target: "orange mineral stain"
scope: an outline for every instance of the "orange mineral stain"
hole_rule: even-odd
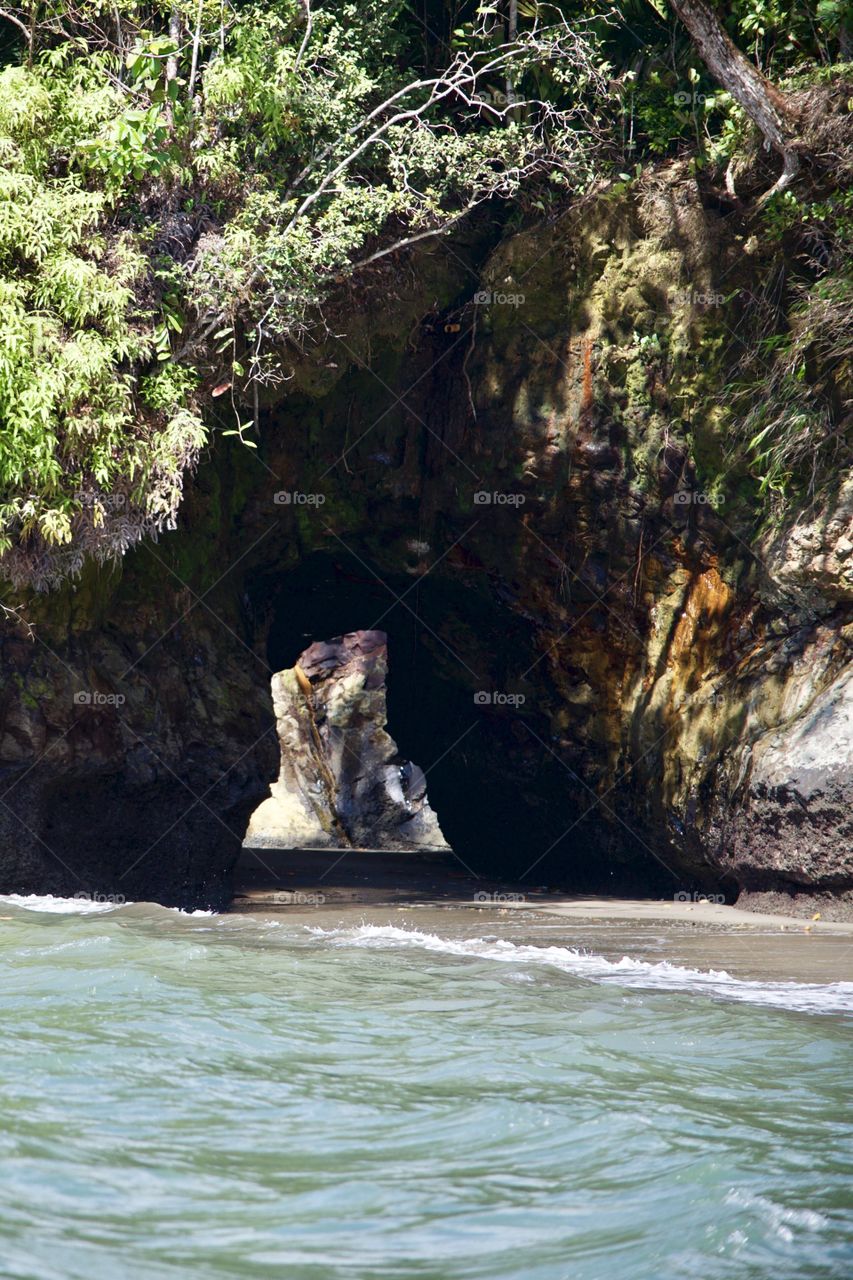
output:
[[[688,664],[692,667],[705,668],[705,651],[711,642],[732,602],[732,592],[720,576],[716,568],[712,567],[702,573],[690,584],[682,612],[674,632],[670,648],[670,661],[674,664]]]

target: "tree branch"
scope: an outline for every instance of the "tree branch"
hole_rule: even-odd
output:
[[[33,35],[29,28],[18,18],[15,15],[4,9],[0,9],[0,17],[13,24],[21,31],[29,46],[32,47]]]

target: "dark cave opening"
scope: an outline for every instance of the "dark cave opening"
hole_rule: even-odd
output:
[[[248,592],[256,616],[267,615],[267,662],[273,671],[292,666],[307,645],[358,629],[381,629],[388,635],[388,728],[403,756],[416,762],[426,772],[429,798],[447,839],[462,862],[483,878],[493,876],[577,892],[672,895],[675,880],[641,841],[617,822],[603,821],[592,794],[550,748],[549,714],[537,704],[536,683],[524,674],[538,660],[532,624],[502,604],[485,581],[481,588],[440,574],[388,576],[364,556],[341,552],[314,554],[286,573],[265,572],[254,577]]]

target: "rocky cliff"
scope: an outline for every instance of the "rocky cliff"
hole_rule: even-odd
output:
[[[844,464],[816,503],[778,504],[773,517],[726,446],[743,295],[768,273],[768,250],[675,165],[630,192],[607,193],[551,223],[488,242],[473,237],[377,273],[369,293],[342,298],[327,341],[293,358],[286,398],[262,406],[260,456],[220,445],[197,473],[176,531],[129,554],[113,573],[87,568],[81,582],[49,598],[19,602],[33,633],[10,619],[2,644],[0,889],[117,892],[180,904],[221,903],[251,814],[280,768],[269,679],[326,636],[382,628],[390,636],[389,726],[403,753],[430,771],[430,792],[446,837],[471,865],[571,888],[666,893],[712,888],[759,904],[797,893],[793,908],[849,912],[853,875],[849,840],[853,765],[849,661],[853,636],[853,499]]]

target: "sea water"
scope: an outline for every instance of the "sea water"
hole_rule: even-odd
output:
[[[524,944],[487,933],[477,937],[349,920],[336,927],[254,916],[187,914],[152,906],[9,897],[0,900],[3,1033],[0,1063],[0,1275],[25,1280],[196,1280],[230,1277],[378,1280],[778,1280],[853,1276],[852,1127],[849,1105],[853,984],[764,982],[626,956],[616,960],[573,947]]]

